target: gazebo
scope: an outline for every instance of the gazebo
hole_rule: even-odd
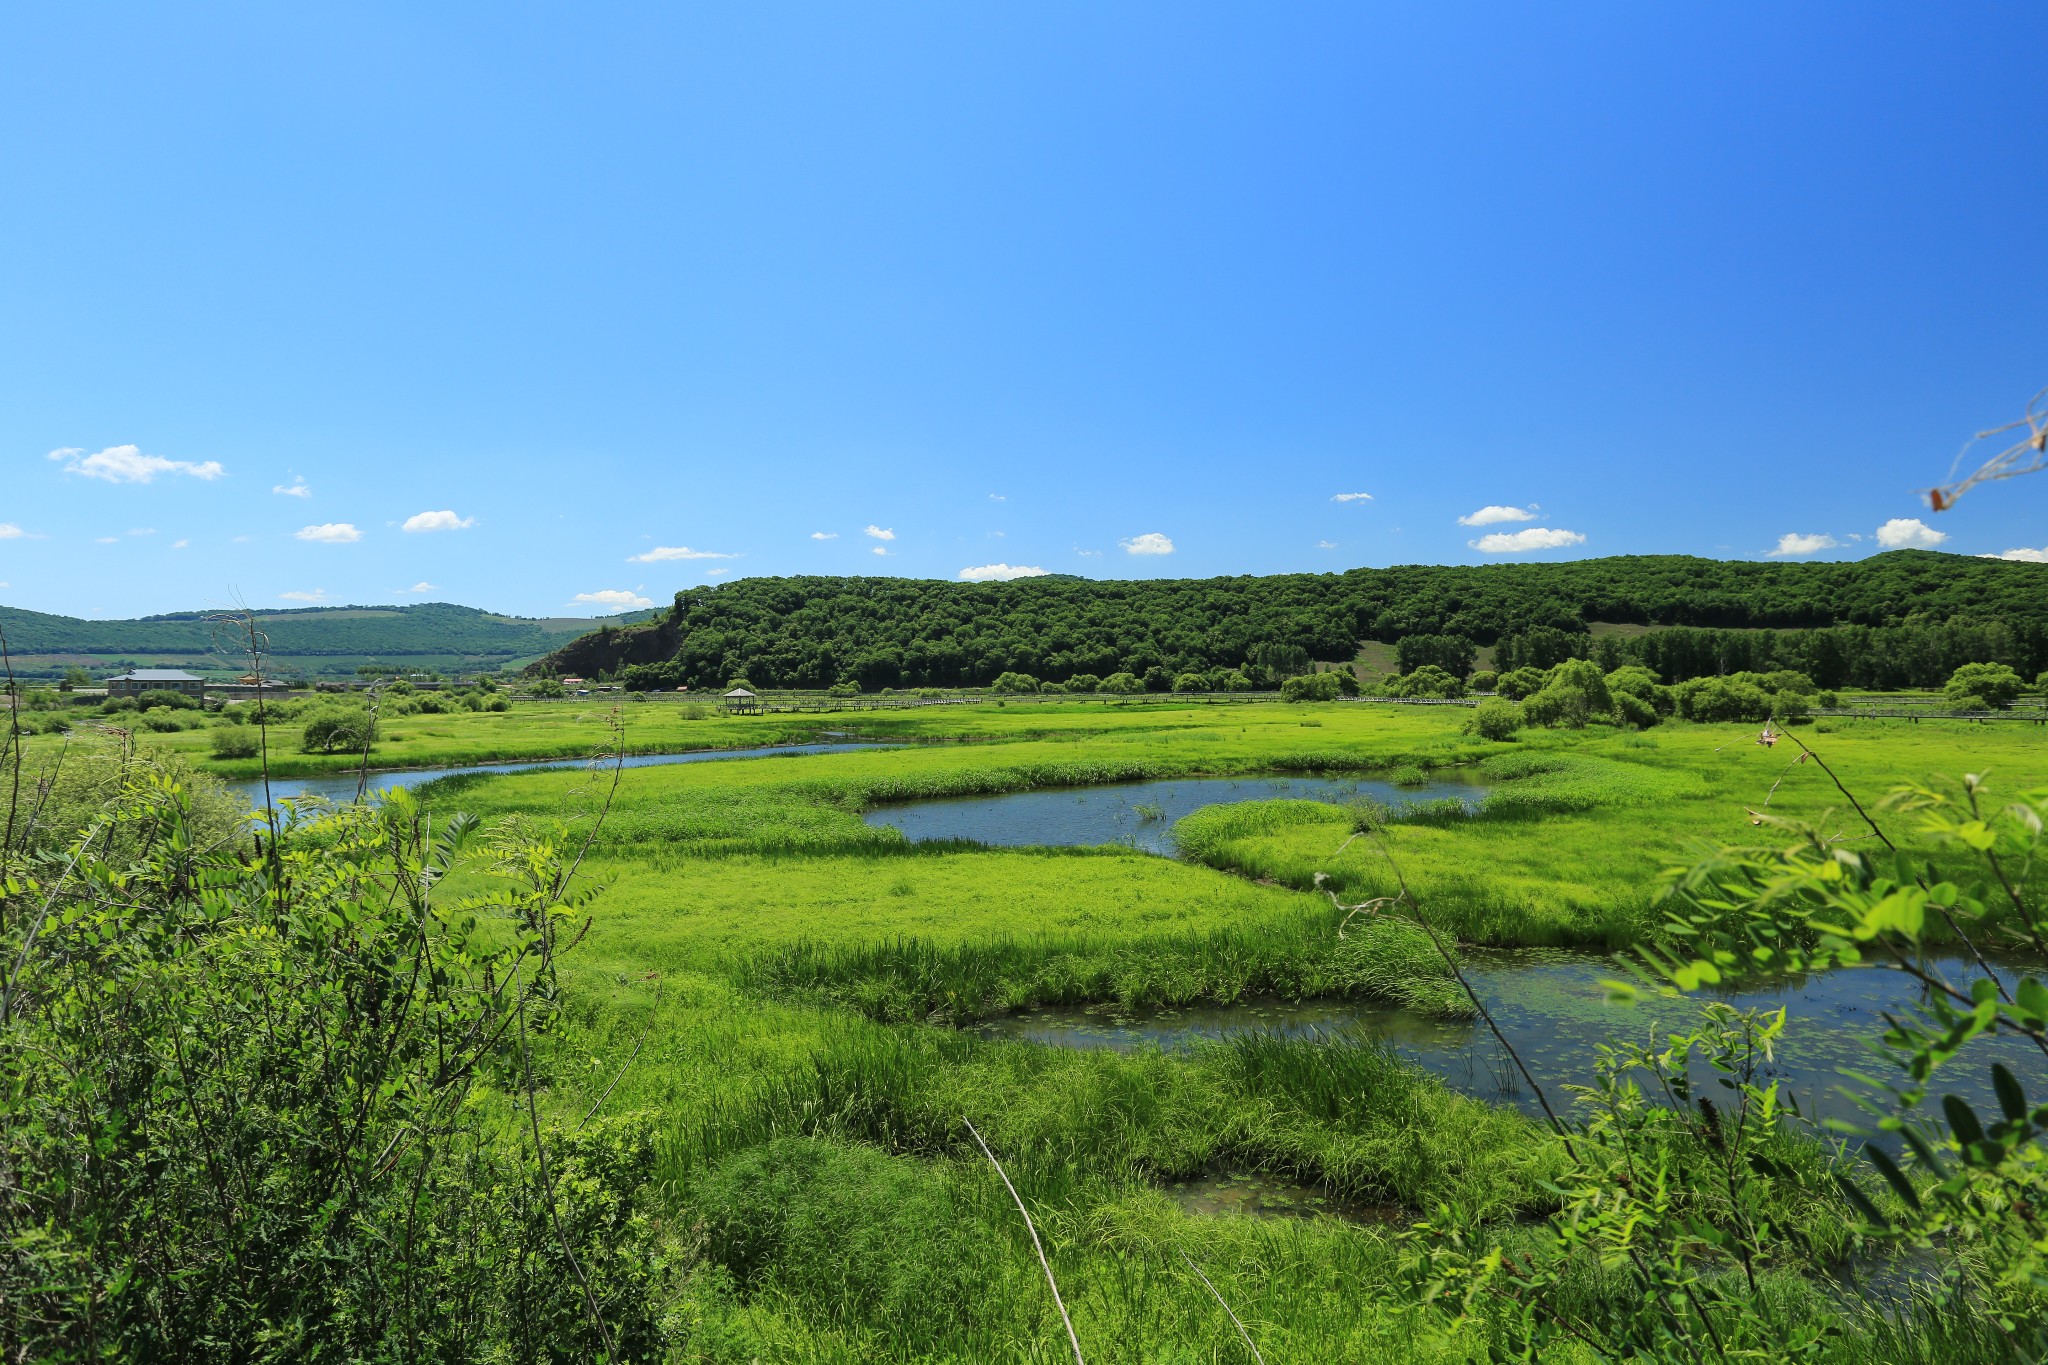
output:
[[[722,695],[725,707],[729,712],[754,712],[760,709],[759,699],[755,693],[743,687],[736,687]]]

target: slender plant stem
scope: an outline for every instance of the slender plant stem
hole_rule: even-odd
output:
[[[1066,1329],[1077,1365],[1085,1365],[1082,1349],[1034,1223],[1024,1203],[999,1161],[972,1122],[963,1116],[963,1122],[1011,1195],[1024,1221],[1045,1274],[1055,1303]]]
[[[1182,1249],[1179,1253],[1183,1260],[1201,1281],[1232,1321],[1258,1365],[1264,1365],[1263,1357],[1245,1326],[1199,1266]]]

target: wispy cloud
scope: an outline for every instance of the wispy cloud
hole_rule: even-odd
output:
[[[1351,492],[1349,493],[1340,493],[1333,495],[1331,500],[1340,503],[1350,503],[1372,500],[1372,495],[1364,492]]]
[[[62,448],[49,452],[47,459],[64,462],[64,472],[115,483],[151,483],[158,474],[176,474],[209,481],[225,476],[225,468],[218,461],[190,462],[143,454],[135,444],[108,447],[94,454],[86,454],[83,448]]]
[[[1074,546],[1074,553],[1082,557],[1101,557],[1104,552],[1100,550],[1090,549],[1084,549],[1078,546]]]
[[[410,587],[398,590],[401,594],[418,594],[435,591],[436,587],[427,581],[420,581]]]
[[[102,544],[118,544],[120,538],[115,536],[104,536],[95,538],[95,543]]]
[[[1047,575],[1049,571],[1039,566],[1014,566],[1004,563],[995,563],[986,565],[962,568],[957,576],[962,580],[977,582],[988,581],[1007,581],[1021,578]]]
[[[1120,546],[1129,554],[1136,556],[1160,556],[1172,554],[1175,550],[1174,542],[1162,533],[1152,532],[1119,541]]]
[[[893,529],[883,528],[877,525],[871,524],[864,528],[864,534],[872,538],[884,541],[893,541],[896,537],[896,533]]]
[[[2048,548],[2037,549],[2021,547],[2012,549],[1996,554],[1984,554],[1977,557],[2029,563],[2048,563]]]
[[[173,543],[170,548],[174,550],[181,550],[189,547],[190,539],[182,538]]]
[[[12,523],[0,523],[0,540],[23,538],[26,534],[19,525]]]
[[[621,609],[638,608],[652,606],[652,601],[634,591],[614,589],[575,594],[571,601],[571,605],[587,605]]]
[[[1458,524],[1473,527],[1510,522],[1525,522],[1534,520],[1539,513],[1539,505],[1533,504],[1527,508],[1502,505],[1488,505],[1471,514],[1457,518]]]
[[[1321,540],[1317,542],[1317,548],[1325,550],[1330,550],[1338,548],[1337,543],[1326,540]]]
[[[1583,534],[1568,530],[1543,528],[1529,528],[1515,532],[1498,532],[1489,534],[1469,543],[1471,547],[1485,553],[1515,553],[1567,547],[1584,543],[1586,538]]]
[[[307,603],[316,603],[326,600],[326,594],[324,588],[317,588],[310,591],[289,591],[283,592],[278,595],[280,599],[284,600]]]
[[[312,490],[305,483],[302,477],[295,477],[294,483],[288,486],[284,485],[273,485],[272,494],[304,498],[311,498]]]
[[[817,541],[826,541],[839,538],[839,533],[831,532],[818,531],[811,533],[810,538]]]
[[[329,523],[307,526],[294,533],[296,539],[307,542],[336,544],[351,543],[361,540],[361,533],[357,527],[348,523]]]
[[[627,562],[650,563],[691,560],[731,559],[741,557],[737,554],[697,550],[686,546],[668,547],[664,546],[655,548],[644,553],[629,557]]]
[[[1875,539],[1883,549],[1913,548],[1932,549],[1942,544],[1949,538],[1947,534],[1933,529],[1917,518],[1892,518],[1875,530]]]
[[[155,528],[131,528],[126,534],[130,537],[144,537],[156,534]]]
[[[1824,533],[1806,534],[1788,533],[1780,537],[1775,548],[1766,552],[1766,557],[1780,557],[1803,556],[1838,547],[1838,543],[1831,535]]]
[[[461,518],[453,510],[422,511],[410,517],[402,525],[402,530],[409,533],[423,533],[467,529],[475,524],[475,518]]]
[[[1003,502],[1007,500],[1006,495],[991,493],[988,496],[989,500]]]
[[[732,572],[730,569],[722,567],[706,570],[706,577],[716,577],[728,575]]]

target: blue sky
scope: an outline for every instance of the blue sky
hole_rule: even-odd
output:
[[[1986,487],[1937,517],[1918,500],[1972,430],[2013,418],[2048,377],[2048,134],[2034,76],[2048,21],[2040,4],[1770,6],[1034,4],[1022,5],[136,5],[16,7],[0,57],[0,602],[102,617],[221,605],[449,600],[531,615],[596,612],[739,575],[798,573],[1204,575],[1665,552],[1760,558],[1790,536],[1795,557],[1862,556],[1888,539],[1974,554],[2048,545],[2048,477]]]

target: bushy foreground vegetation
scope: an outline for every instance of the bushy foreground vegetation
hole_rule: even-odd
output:
[[[1252,1360],[1283,1361],[1548,1359],[2011,1361],[2040,1315],[2019,1209],[2032,1207],[2032,1110],[1916,1132],[1934,1161],[1889,1178],[1786,1113],[1767,1071],[1772,1019],[1709,1010],[1688,1035],[1629,1050],[1557,1107],[1559,1127],[1458,1095],[1363,1036],[1245,1037],[1179,1052],[1080,1051],[982,1039],[956,1025],[1037,1003],[1132,1009],[1299,993],[1474,1010],[1432,942],[1679,944],[1640,990],[1735,977],[1764,949],[1837,959],[1959,929],[1977,943],[2019,921],[1981,861],[1987,852],[2038,892],[2025,806],[1970,812],[1923,794],[1884,821],[1930,888],[1917,923],[1901,906],[1902,870],[1860,842],[1827,775],[1743,727],[1671,719],[1644,733],[1589,711],[1584,727],[1463,734],[1467,710],[1303,706],[977,709],[875,717],[877,732],[979,743],[625,771],[456,778],[360,811],[302,813],[279,830],[239,822],[206,780],[126,756],[43,789],[47,749],[23,773],[35,821],[10,833],[4,958],[26,962],[8,1012],[7,1223],[9,1354],[363,1359],[1058,1360],[1072,1355],[1016,1203],[965,1127],[972,1121],[1032,1214],[1088,1361]],[[1484,795],[1408,811],[1296,801],[1209,807],[1175,827],[1188,862],[1129,852],[913,845],[859,817],[886,801],[1151,777],[1272,771],[1371,772],[1400,783],[1467,772]],[[1842,725],[1825,755],[1850,776],[1933,771],[1964,743],[2018,778],[2048,776],[2023,727]],[[1241,1174],[1313,1185],[1343,1216],[1264,1220],[1188,1212],[1178,1184]],[[1969,1061],[1956,1016],[1908,1047],[1925,1078]],[[1658,873],[1691,838],[1730,845],[1657,899]],[[1961,982],[1971,1029],[2028,1027],[2028,992],[1989,1013]],[[1908,1276],[1935,1271],[1880,1313],[1860,1278]],[[47,1171],[92,1218],[52,1219]],[[702,721],[729,744],[774,721]],[[1760,828],[1795,848],[1745,852]],[[231,1278],[237,1262],[295,1273]],[[119,1066],[88,1069],[98,1037]]]

